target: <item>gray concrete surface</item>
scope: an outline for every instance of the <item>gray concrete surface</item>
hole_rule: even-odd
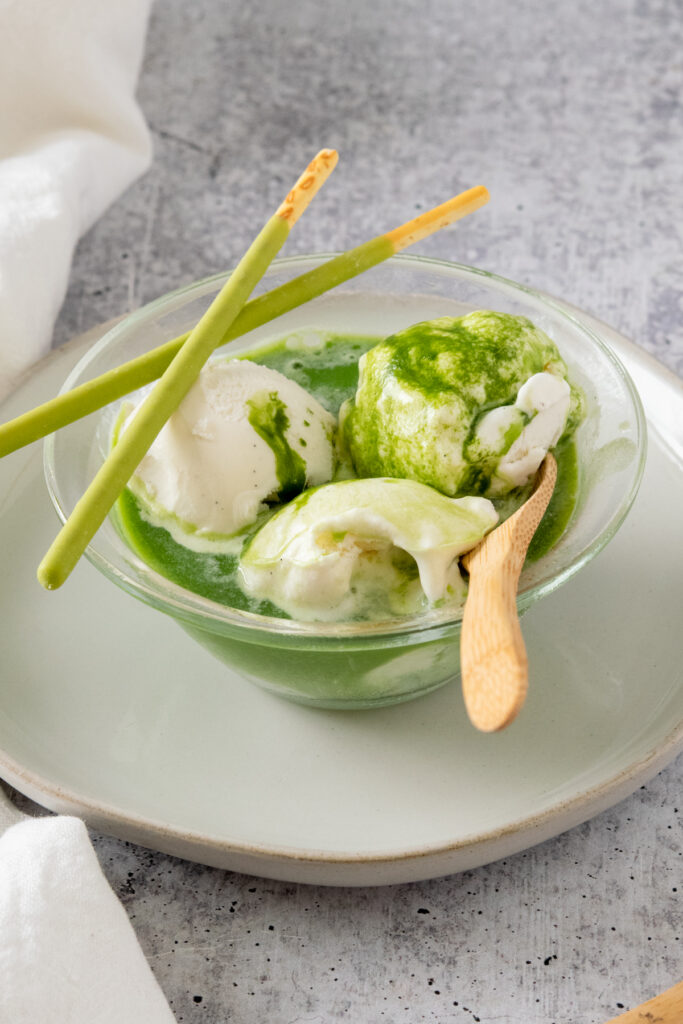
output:
[[[139,94],[155,137],[155,166],[101,220],[78,247],[67,299],[56,330],[56,343],[180,285],[233,264],[307,159],[323,144],[340,149],[340,167],[290,241],[288,252],[343,248],[398,223],[473,183],[486,183],[494,197],[487,210],[419,246],[420,253],[469,262],[559,295],[616,326],[678,373],[683,375],[683,3],[678,0],[577,0],[573,3],[436,0],[302,0],[297,3],[158,0],[151,23]],[[460,876],[382,890],[328,890],[263,881],[192,865],[96,834],[94,841],[105,872],[126,908],[178,1021],[316,1023],[346,1019],[365,1024],[431,1020],[467,1024],[596,1024],[683,978],[680,899],[683,848],[678,807],[683,769],[680,759],[643,790],[591,822],[517,857]]]

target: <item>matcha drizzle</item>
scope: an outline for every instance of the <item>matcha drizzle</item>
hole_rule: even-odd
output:
[[[249,413],[248,420],[255,431],[272,450],[276,461],[276,473],[280,487],[277,494],[284,503],[305,489],[306,483],[306,465],[302,457],[292,449],[286,437],[286,431],[290,422],[286,411],[286,407],[276,392],[262,392],[247,402]]]

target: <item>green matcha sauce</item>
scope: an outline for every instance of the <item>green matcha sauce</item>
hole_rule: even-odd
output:
[[[178,543],[168,530],[151,522],[135,496],[127,489],[118,500],[114,515],[117,526],[126,541],[150,567],[177,584],[206,598],[228,606],[258,614],[288,618],[287,614],[268,601],[257,601],[246,596],[237,583],[238,556],[234,554],[198,552]],[[242,353],[242,357],[276,370],[298,383],[310,393],[330,412],[336,416],[342,403],[354,396],[358,381],[358,361],[361,355],[383,339],[375,337],[324,334],[316,347],[296,334]],[[265,392],[250,404],[249,422],[275,453],[278,480],[285,494],[291,498],[302,488],[305,477],[305,463],[285,440],[284,433],[288,425],[285,407],[276,395]],[[558,481],[548,509],[530,546],[529,559],[538,559],[554,545],[566,527],[575,507],[578,489],[578,469],[574,441],[564,441],[555,450],[558,466]],[[529,494],[529,488],[493,502],[503,519],[510,515]],[[246,541],[258,530],[272,513],[266,512],[242,534]]]
[[[305,488],[306,478],[306,465],[302,457],[292,449],[286,438],[286,430],[290,426],[285,405],[278,396],[277,392],[271,393],[264,392],[247,402],[249,409],[248,421],[255,431],[273,451],[276,465],[276,474],[279,484],[279,495],[282,501],[286,502],[297,496]],[[301,437],[298,442],[305,448],[307,442]]]

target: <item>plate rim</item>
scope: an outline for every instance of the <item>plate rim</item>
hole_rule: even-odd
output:
[[[560,817],[581,808],[581,816],[574,820],[574,825],[587,820],[604,807],[603,801],[625,787],[617,802],[634,790],[630,786],[635,780],[635,787],[653,777],[683,751],[683,717],[662,743],[633,764],[623,768],[608,779],[542,811],[495,829],[458,840],[398,851],[387,850],[343,855],[323,850],[302,852],[293,847],[277,847],[264,844],[241,843],[194,830],[186,830],[146,817],[121,811],[116,806],[81,796],[65,787],[58,786],[37,772],[28,771],[0,748],[0,767],[5,781],[33,800],[32,794],[21,785],[27,781],[33,791],[53,798],[53,807],[46,803],[41,805],[58,813],[64,804],[81,807],[92,813],[90,820],[113,822],[135,829],[151,830],[157,836],[178,840],[193,847],[210,847],[221,852],[238,856],[256,856],[269,860],[319,864],[326,867],[361,865],[377,867],[388,864],[404,864],[432,857],[442,858],[500,842],[509,837],[521,837],[541,831]]]
[[[21,764],[0,747],[0,776],[11,786],[53,812],[74,814],[101,831],[127,838],[123,833],[148,834],[155,842],[154,848],[173,854],[172,843],[183,844],[184,851],[174,855],[187,857],[187,848],[201,863],[203,854],[220,854],[227,868],[230,857],[257,858],[256,873],[262,873],[266,865],[314,865],[325,869],[414,865],[433,858],[442,863],[441,875],[464,869],[450,862],[477,849],[484,856],[487,849],[515,840],[523,842],[508,852],[513,853],[559,834],[620,801],[674,760],[683,749],[683,716],[667,735],[636,761],[619,770],[606,779],[552,805],[544,810],[499,827],[458,839],[408,849],[371,851],[344,854],[322,849],[303,851],[295,847],[240,842],[195,829],[187,829],[125,810],[118,805],[98,800],[52,782],[48,777]],[[670,369],[608,324],[562,300],[553,299],[575,315],[604,329],[610,342],[616,342],[634,362],[659,378],[683,401],[683,382]],[[49,353],[16,381],[12,392],[0,401],[0,408],[8,404],[13,395],[56,364],[77,358],[83,348],[92,343],[119,317],[92,328]],[[431,870],[428,875],[410,875],[416,879],[437,877],[440,872]],[[558,829],[554,826],[563,819],[572,819]],[[646,410],[648,427],[652,424]],[[346,877],[341,884],[351,884]]]

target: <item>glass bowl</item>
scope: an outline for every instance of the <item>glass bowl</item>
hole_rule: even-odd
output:
[[[626,371],[602,339],[560,305],[533,290],[475,268],[402,254],[221,348],[220,353],[240,353],[255,344],[305,330],[384,336],[419,321],[484,308],[527,316],[556,342],[574,381],[583,388],[587,401],[587,417],[578,432],[579,498],[573,518],[557,545],[545,557],[524,566],[518,600],[520,613],[565,582],[600,551],[617,530],[630,509],[642,475],[645,456],[645,420],[638,395]],[[243,612],[215,603],[180,587],[151,569],[124,542],[109,519],[86,550],[87,558],[113,583],[173,618],[204,647],[245,678],[287,699],[328,708],[367,708],[409,700],[431,691],[458,675],[461,610],[439,609],[413,618],[374,623],[310,623]],[[223,283],[226,275],[218,275],[172,293],[133,313],[104,335],[73,370],[62,390],[69,389],[191,329]],[[52,499],[62,521],[71,511],[105,456],[115,406],[84,418],[47,439],[45,446],[45,475]],[[278,286],[330,259],[330,254],[287,258],[273,263],[259,290]]]

